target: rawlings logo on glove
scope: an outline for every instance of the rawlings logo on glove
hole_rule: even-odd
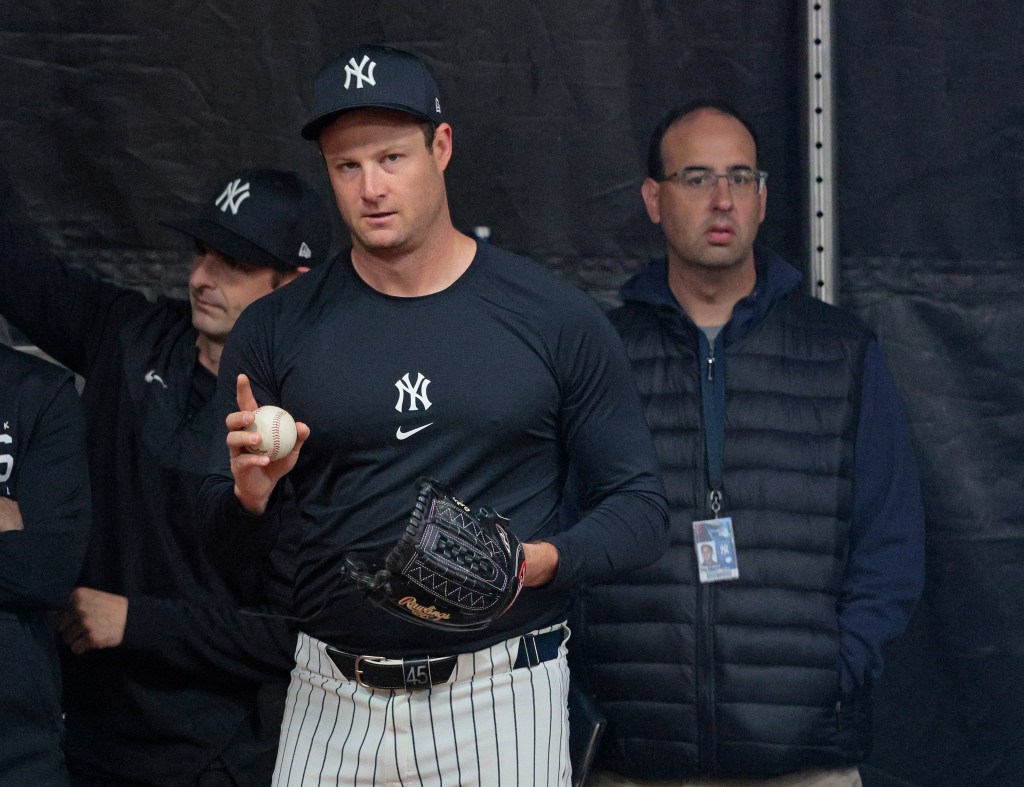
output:
[[[364,591],[369,599],[387,611],[407,621],[442,629],[474,630],[486,627],[510,608],[521,590],[525,573],[525,557],[521,543],[508,528],[508,521],[490,509],[482,508],[474,515],[469,507],[453,496],[446,485],[429,478],[420,478],[417,501],[405,531],[385,559],[384,568],[371,572],[365,564],[346,556],[341,573]]]

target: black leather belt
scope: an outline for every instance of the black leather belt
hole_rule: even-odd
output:
[[[449,682],[459,655],[433,657],[408,657],[401,659],[390,659],[373,656],[355,656],[326,644],[326,651],[339,670],[345,677],[371,689],[393,689],[416,690]],[[528,634],[521,637],[519,650],[513,669],[532,667],[555,658],[563,640],[565,629],[560,628],[537,635]]]

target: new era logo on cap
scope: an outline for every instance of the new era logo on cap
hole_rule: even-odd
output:
[[[437,84],[424,63],[417,57],[404,51],[382,46],[366,45],[342,54],[322,69],[315,80],[313,117],[302,128],[302,137],[315,141],[323,127],[339,113],[356,108],[377,107],[397,110],[437,124],[444,121]]]

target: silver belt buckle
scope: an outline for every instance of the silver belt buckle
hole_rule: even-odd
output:
[[[393,660],[382,657],[361,655],[354,658],[354,680],[361,686],[371,689],[379,689],[381,687],[366,683],[362,680],[362,670],[361,666],[364,661],[377,665],[383,666],[402,665],[402,660]]]

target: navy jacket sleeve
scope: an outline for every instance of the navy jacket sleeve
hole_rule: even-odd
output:
[[[0,313],[48,354],[78,374],[86,376],[105,338],[147,303],[143,295],[102,281],[84,272],[70,269],[45,243],[34,226],[19,216],[19,203],[8,186],[0,183],[0,288]]]
[[[242,681],[257,682],[283,679],[294,665],[297,623],[286,615],[292,609],[291,598],[294,577],[297,528],[292,526],[286,530],[292,537],[283,539],[267,554],[260,569],[263,603],[243,608],[227,605],[219,600],[204,604],[191,600],[158,598],[140,593],[129,593],[128,617],[122,649],[144,654],[177,670],[204,680],[213,674]],[[255,570],[251,562],[248,570]]]
[[[847,567],[838,605],[840,636],[840,677],[842,689],[848,694],[882,671],[882,644],[903,633],[924,583],[924,514],[918,472],[899,394],[876,341],[867,350],[855,455],[853,518]]]
[[[36,359],[27,359],[46,373],[23,376],[24,363],[11,360],[16,351],[0,346],[0,418],[0,480],[0,494],[17,501],[25,529],[0,533],[0,609],[13,612],[27,612],[61,608],[76,580],[84,558],[91,518],[88,472],[86,467],[84,417],[71,375]]]
[[[281,609],[268,607],[248,610],[237,609],[223,605],[202,606],[186,600],[157,598],[133,593],[129,598],[129,614],[122,649],[139,653],[183,672],[206,680],[212,674],[241,681],[258,682],[283,679],[294,665],[295,630],[290,622],[279,617]]]

